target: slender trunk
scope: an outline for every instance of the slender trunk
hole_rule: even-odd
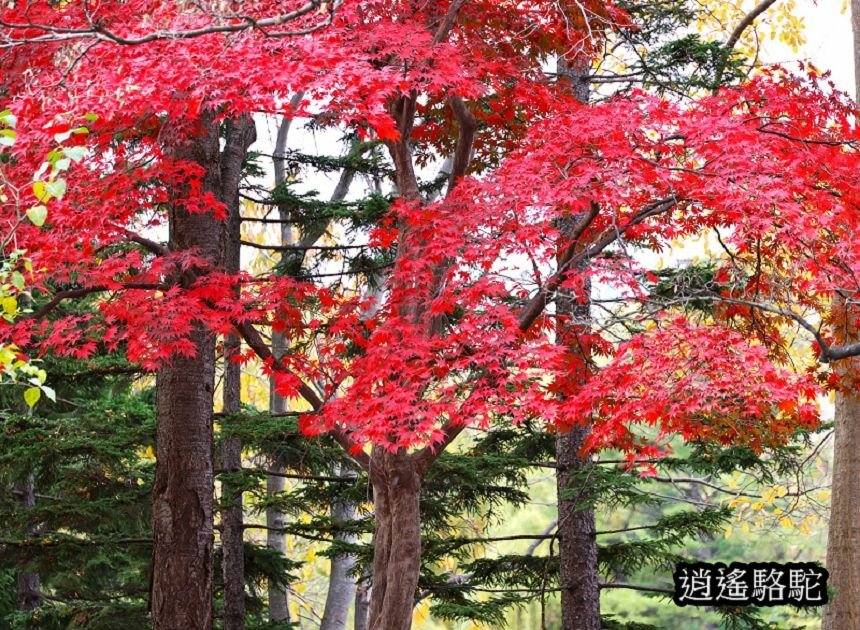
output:
[[[266,511],[267,547],[276,551],[286,556],[286,534],[281,531],[285,524],[285,515],[275,507],[268,507]],[[286,185],[286,166],[284,156],[286,152],[288,137],[292,119],[284,116],[280,124],[274,150],[274,174],[276,187],[280,187]],[[285,585],[273,581],[268,584],[269,616],[271,621],[290,621],[288,590]],[[280,245],[286,246],[292,244],[291,213],[289,207],[279,204],[278,209],[280,224]],[[286,400],[275,391],[273,378],[269,384],[270,393],[268,410],[272,413],[284,413],[286,409]],[[267,497],[272,497],[285,491],[286,487],[286,479],[279,476],[268,476],[267,481]],[[272,330],[272,355],[279,360],[286,351],[286,341],[283,334]],[[285,472],[281,462],[276,458],[272,458],[270,465],[272,470],[279,473]],[[302,97],[301,92],[293,96],[292,102],[293,107],[297,107]]]
[[[601,624],[595,517],[593,510],[578,507],[589,498],[589,488],[582,483],[582,471],[592,464],[580,456],[580,450],[591,428],[587,426],[575,426],[568,431],[560,432],[556,440],[558,518],[562,630],[599,630]],[[590,333],[590,304],[587,297],[573,295],[568,291],[559,291],[556,301],[558,320],[558,342],[565,345],[573,356],[576,373],[569,377],[584,386],[587,377],[589,356],[587,344],[579,333]],[[559,59],[557,65],[559,80],[581,103],[587,103],[589,98],[588,68],[580,64],[569,64],[563,59]],[[571,235],[580,217],[570,217],[559,226],[562,235]],[[589,286],[582,289],[587,295]]]
[[[286,555],[286,534],[281,530],[285,527],[286,518],[284,513],[276,507],[267,507],[266,512],[267,540],[267,547],[278,552],[282,555]],[[269,616],[271,621],[290,621],[288,590],[286,586],[271,580],[268,586]],[[286,481],[283,477],[272,475],[267,477],[267,497],[273,497],[285,491],[286,487]],[[270,388],[270,402],[269,409],[271,413],[283,413],[286,407],[285,400],[274,391],[273,382]],[[283,352],[283,339],[281,335],[273,332],[272,343],[272,352],[278,358]],[[283,472],[283,465],[277,458],[273,458],[270,464],[274,472]]]
[[[355,557],[351,554],[338,554],[331,559],[328,589],[320,630],[345,630],[350,607],[355,593],[355,579],[349,574],[355,564]],[[343,526],[355,518],[356,506],[348,500],[336,499],[331,505],[331,517],[334,527]],[[335,540],[345,543],[355,543],[355,536],[343,532],[335,533]],[[342,473],[340,467],[334,467],[333,475],[338,475]]]
[[[202,325],[195,323],[189,336],[194,356],[176,356],[157,372],[157,447],[156,472],[153,490],[153,550],[151,609],[154,630],[211,630],[213,622],[212,600],[213,582],[213,455],[212,414],[215,362],[215,336]],[[177,203],[170,209],[170,247],[173,252],[195,250],[214,265],[218,263],[221,225],[212,213],[191,213]],[[218,125],[204,118],[195,137],[188,138],[183,131],[167,130],[176,143],[173,149],[175,158],[198,163],[204,169],[203,190],[217,195],[220,188]],[[181,280],[186,286],[206,270],[197,269],[184,272]],[[174,196],[181,199],[185,193],[183,184],[177,184]]]
[[[28,611],[40,608],[41,602],[40,577],[38,573],[26,572],[17,575],[17,608],[22,611]],[[21,506],[25,509],[35,508],[35,484],[33,475],[29,474],[25,482],[16,486],[15,490],[19,493]],[[35,535],[38,529],[34,526],[28,529],[29,534]]]
[[[831,508],[828,532],[827,567],[830,574],[828,585],[834,589],[833,601],[825,608],[822,630],[837,630],[860,627],[860,394],[855,386],[836,393]],[[855,98],[860,103],[860,0],[852,0],[851,5],[854,44]],[[860,339],[855,320],[858,316],[857,309],[847,306],[843,300],[834,301],[834,308],[845,308],[844,341],[851,343]],[[847,359],[836,368],[847,382],[860,377],[860,359]]]
[[[369,630],[407,630],[411,628],[414,600],[418,582],[421,557],[421,544],[419,498],[421,482],[421,474],[415,458],[403,453],[386,453],[381,449],[374,449],[371,459],[369,474],[373,489],[376,526],[374,540],[373,579],[369,619]]]
[[[244,116],[237,121],[228,121],[226,142],[221,158],[221,200],[227,207],[227,220],[224,225],[221,248],[223,265],[227,273],[236,274],[240,268],[240,247],[241,226],[239,188],[243,163],[247,150],[256,137],[253,121],[250,116]],[[221,515],[222,576],[224,587],[224,630],[244,630],[245,618],[243,500],[241,491],[234,491],[228,483],[223,483],[222,490],[224,508]],[[231,359],[239,351],[240,341],[236,335],[226,335],[224,342],[223,375],[223,411],[226,417],[225,426],[230,427],[236,420],[228,415],[240,413],[241,399],[240,366]],[[223,468],[228,471],[241,471],[242,439],[237,435],[230,435],[223,442],[221,456]]]
[[[372,591],[370,577],[366,575],[362,575],[361,579],[357,585],[355,591],[354,622],[354,630],[368,630],[369,626],[369,616],[370,602]]]
[[[341,555],[332,558],[328,592],[320,630],[345,630],[351,600],[355,599],[354,628],[363,630],[367,629],[370,598],[370,577],[363,574],[361,583],[356,587],[356,581],[349,573],[355,565],[355,558],[351,555]],[[365,297],[370,298],[370,307],[360,315],[363,320],[371,318],[376,312],[382,297],[381,279],[378,275],[368,276],[368,284],[371,288]],[[332,503],[331,516],[335,524],[344,523],[355,519],[356,505],[346,500],[336,500]],[[349,543],[355,542],[355,536],[338,533],[334,539]],[[339,466],[335,466],[332,473],[337,476],[343,472]]]

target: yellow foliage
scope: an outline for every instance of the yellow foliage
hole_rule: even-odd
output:
[[[430,616],[430,603],[425,599],[419,605],[415,607],[413,614],[413,626],[418,626],[426,622]]]
[[[788,46],[795,52],[806,43],[804,19],[798,14],[796,0],[783,0],[758,17],[753,25],[745,30],[735,48],[736,52],[751,61],[757,59],[757,49],[761,47],[763,41],[777,41]],[[703,7],[695,26],[704,37],[721,41],[726,41],[731,33],[750,11],[758,4],[758,0],[736,0],[725,2],[720,2],[713,0],[706,0],[700,3]]]

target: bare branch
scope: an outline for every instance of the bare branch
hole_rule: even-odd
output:
[[[318,23],[295,31],[272,32],[266,29],[278,27],[319,10],[324,6],[322,0],[310,0],[306,4],[292,11],[274,16],[258,19],[248,15],[229,16],[232,21],[185,30],[158,30],[139,37],[127,37],[109,30],[90,14],[84,2],[84,8],[89,24],[89,28],[63,28],[48,24],[30,23],[14,23],[0,20],[0,26],[13,31],[4,35],[0,43],[0,48],[4,48],[49,42],[62,42],[80,40],[97,40],[124,45],[137,45],[164,40],[192,39],[213,34],[227,34],[253,30],[258,31],[266,37],[278,38],[302,36],[315,32],[331,24],[335,12],[342,5],[342,0],[335,0],[327,10],[325,19]],[[45,35],[14,38],[14,31],[30,31],[31,30],[44,31]]]

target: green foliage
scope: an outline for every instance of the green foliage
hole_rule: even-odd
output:
[[[116,628],[120,621],[145,628],[149,559],[151,555],[150,506],[153,461],[144,455],[154,444],[154,420],[152,392],[136,393],[130,389],[127,377],[105,377],[97,373],[86,374],[86,363],[52,360],[48,366],[59,382],[57,404],[39,406],[34,414],[23,415],[7,409],[0,416],[0,485],[15,489],[0,498],[0,549],[0,572],[38,572],[46,599],[37,613],[42,628],[77,626],[98,629]],[[28,613],[6,615],[10,627],[25,627]],[[29,507],[23,500],[32,489],[36,503]]]

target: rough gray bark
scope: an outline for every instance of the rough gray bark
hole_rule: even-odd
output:
[[[599,630],[601,623],[595,518],[593,510],[578,507],[588,496],[589,489],[582,485],[581,471],[592,465],[589,460],[580,457],[579,452],[590,430],[588,426],[575,426],[571,430],[559,432],[556,442],[559,551],[562,624],[562,630]],[[558,319],[557,340],[569,347],[571,352],[578,355],[581,373],[569,376],[585,384],[587,373],[588,352],[579,341],[578,332],[588,330],[590,323],[590,303],[576,300],[570,293],[560,291],[555,302]],[[589,98],[589,81],[586,67],[566,63],[562,58],[557,63],[558,77],[581,103],[586,103]],[[579,217],[571,217],[559,226],[562,234],[569,236],[574,233]]]
[[[837,392],[835,406],[834,450],[830,520],[828,530],[827,567],[830,574],[828,585],[834,589],[833,601],[824,610],[822,630],[837,630],[860,627],[860,393],[855,388],[844,392]],[[852,0],[851,4],[854,45],[855,99],[860,103],[860,0]],[[845,343],[860,341],[860,334],[851,319],[858,317],[857,305],[846,307],[846,319],[841,335]],[[842,360],[835,369],[846,378],[860,377],[860,358]],[[846,306],[842,299],[833,304],[837,308]]]
[[[19,610],[24,611],[33,610],[41,606],[40,577],[38,573],[26,572],[17,575],[17,606]],[[16,494],[22,507],[26,509],[35,507],[36,502],[34,477],[30,473],[24,483],[15,486]],[[33,534],[37,531],[35,527],[30,529],[29,533]]]
[[[215,336],[200,324],[196,324],[189,337],[195,352],[194,357],[178,356],[157,372],[157,429],[156,472],[153,490],[153,536],[154,540],[151,609],[154,630],[211,630],[213,622],[212,600],[213,582],[213,455],[212,414],[215,362]],[[220,192],[219,141],[218,126],[206,115],[193,135],[182,130],[165,129],[165,138],[170,138],[175,158],[195,162],[204,168],[203,189],[216,195]],[[170,208],[170,250],[175,251],[195,250],[213,266],[218,265],[221,224],[212,213],[190,213],[178,203]],[[183,273],[180,281],[186,285],[207,269],[194,269]],[[182,198],[182,184],[177,184],[176,198]]]
[[[369,576],[363,575],[355,590],[354,623],[354,630],[368,630],[369,626],[369,612],[371,597],[371,584]]]
[[[267,507],[266,512],[267,540],[267,548],[278,551],[282,555],[286,555],[286,534],[281,531],[285,525],[286,519],[284,513],[274,507]],[[270,582],[268,586],[269,612],[269,618],[273,621],[289,621],[290,617],[289,608],[289,597],[287,588],[277,583]],[[270,475],[267,479],[267,496],[272,497],[284,492],[286,487],[286,479],[280,476]],[[283,413],[286,407],[285,400],[274,391],[273,381],[270,385],[270,398],[269,409],[271,413]],[[273,332],[272,341],[272,354],[277,357],[283,356],[284,348],[283,337],[279,334]],[[270,464],[275,472],[283,472],[282,463],[275,458]]]
[[[322,237],[328,228],[329,220],[325,219],[301,224],[301,233],[296,243],[289,220],[296,220],[292,207],[278,206],[281,234],[281,245],[297,245],[297,250],[282,252],[282,266],[287,273],[297,275],[301,273],[308,249]],[[332,560],[331,575],[325,609],[321,624],[321,630],[333,630],[345,627],[354,581],[347,573],[355,560],[348,556],[342,556]],[[285,118],[279,127],[274,154],[275,183],[278,188],[287,184],[284,159],[291,122],[289,118]],[[284,516],[274,509],[267,509],[268,542],[270,547],[285,551],[285,535],[273,530],[284,527]],[[288,619],[288,601],[286,591],[276,585],[269,588],[270,614],[271,619]],[[344,201],[356,173],[352,169],[344,169],[331,196],[331,203]],[[288,349],[282,333],[272,332],[272,355],[279,360]],[[332,515],[334,519],[350,520],[356,507],[345,503],[332,505]],[[274,390],[274,382],[270,381],[270,412],[281,413],[286,411],[285,402]],[[285,480],[281,477],[270,476],[267,482],[267,492],[271,495],[285,490]],[[279,462],[272,462],[272,467],[278,472],[284,472]],[[302,94],[297,94],[293,100],[293,107],[297,106]],[[354,146],[352,150],[363,151],[362,146]]]
[[[267,547],[278,552],[282,555],[286,555],[286,534],[281,531],[286,523],[286,516],[276,508],[270,507],[266,509]],[[276,188],[286,185],[286,166],[284,158],[292,119],[284,116],[279,127],[273,157],[274,175]],[[271,621],[290,621],[288,590],[284,585],[271,582],[268,586],[269,616]],[[289,245],[293,244],[290,208],[279,204],[278,211],[280,222],[280,245]],[[275,391],[274,379],[270,379],[269,412],[274,413],[286,413],[286,400]],[[286,479],[280,476],[272,475],[267,477],[267,496],[271,497],[284,492],[286,488]],[[287,348],[284,334],[273,330],[271,349],[273,355],[278,361],[283,356]],[[281,473],[285,472],[281,462],[277,458],[273,458],[269,465],[274,472]],[[297,107],[303,97],[302,93],[297,93],[291,101],[293,108]]]
[[[236,121],[228,121],[226,125],[227,135],[221,158],[221,191],[220,200],[227,206],[227,219],[223,227],[221,250],[224,268],[227,273],[237,273],[240,268],[240,238],[241,228],[239,186],[244,158],[256,136],[253,119],[249,116],[244,116]],[[241,491],[235,491],[225,482],[222,486],[222,503],[226,505],[221,514],[222,575],[224,587],[224,616],[223,621],[225,630],[244,630],[245,624],[244,556],[243,539],[243,501]],[[239,350],[240,344],[238,336],[232,334],[226,336],[224,342],[223,381],[223,409],[227,426],[236,420],[229,419],[229,414],[239,414],[241,399],[240,366],[229,359]],[[243,445],[240,436],[231,436],[223,441],[221,456],[222,468],[228,471],[240,471],[242,466],[241,456]]]
[[[422,474],[417,458],[402,452],[388,453],[375,448],[370,459],[369,474],[373,489],[376,526],[374,540],[373,580],[369,619],[369,630],[409,630],[411,626],[414,600],[418,582],[421,554],[419,499]]]
[[[320,630],[345,630],[351,605],[355,591],[355,580],[349,573],[355,565],[355,558],[350,554],[337,555],[331,559],[328,589]],[[332,521],[335,526],[355,519],[356,508],[354,504],[348,501],[337,500],[332,503],[331,510]],[[355,542],[355,536],[341,532],[334,535],[335,540],[347,543]],[[341,474],[340,468],[336,468],[333,472],[336,476]]]

